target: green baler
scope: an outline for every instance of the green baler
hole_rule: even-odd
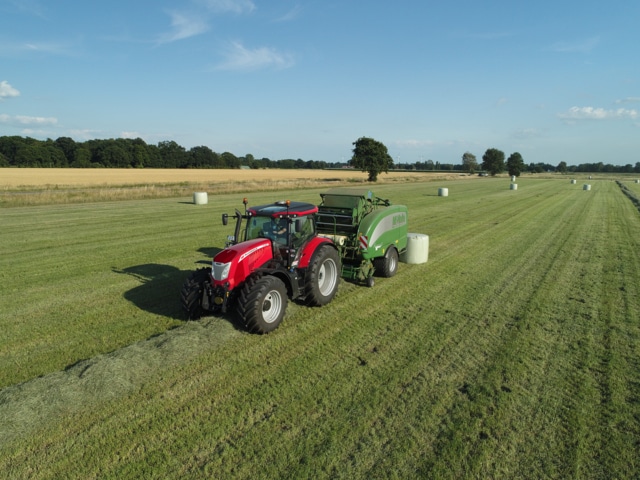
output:
[[[371,190],[354,188],[336,188],[321,194],[322,201],[316,216],[316,226],[319,234],[332,239],[337,246],[342,259],[342,276],[348,279],[364,281],[370,286],[374,285],[373,274],[390,277],[397,273],[399,257],[407,249],[407,230],[408,214],[407,207],[402,205],[392,205],[390,201],[375,196]]]

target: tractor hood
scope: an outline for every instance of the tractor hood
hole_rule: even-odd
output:
[[[215,256],[212,262],[212,273],[214,285],[222,285],[227,284],[227,288],[231,290],[238,284],[245,280],[250,274],[263,265],[273,257],[271,240],[260,238],[243,242],[224,249]]]

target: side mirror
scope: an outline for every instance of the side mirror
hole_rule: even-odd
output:
[[[223,215],[222,213],[222,224],[225,226],[229,225],[228,224],[228,214],[224,213]]]

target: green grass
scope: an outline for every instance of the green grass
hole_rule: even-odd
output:
[[[504,178],[446,182],[450,197],[438,197],[435,183],[375,186],[376,195],[409,205],[411,231],[430,235],[429,261],[422,265],[401,265],[396,277],[378,280],[372,289],[342,281],[336,300],[322,309],[291,304],[281,328],[266,336],[247,335],[226,318],[209,317],[197,322],[183,322],[177,299],[183,278],[221,246],[228,231],[220,225],[220,214],[240,206],[238,195],[210,196],[208,206],[193,206],[185,198],[0,210],[0,313],[0,470],[11,478],[633,478],[640,468],[640,213],[613,180],[595,179],[589,192],[564,180],[521,178],[513,192]],[[319,190],[277,193],[277,197],[317,202]],[[248,195],[253,203],[272,200],[273,194]]]

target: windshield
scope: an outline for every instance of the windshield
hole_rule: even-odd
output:
[[[247,224],[246,235],[246,240],[249,240],[257,238],[266,238],[268,233],[272,230],[272,217],[253,217],[249,219]]]
[[[291,224],[287,218],[278,218],[259,216],[255,216],[250,218],[247,224],[246,231],[246,240],[258,238],[269,238],[280,243],[287,245],[289,244],[288,235],[291,235],[291,242],[295,246],[300,246],[308,239],[314,235],[315,230],[312,214],[291,219]]]

